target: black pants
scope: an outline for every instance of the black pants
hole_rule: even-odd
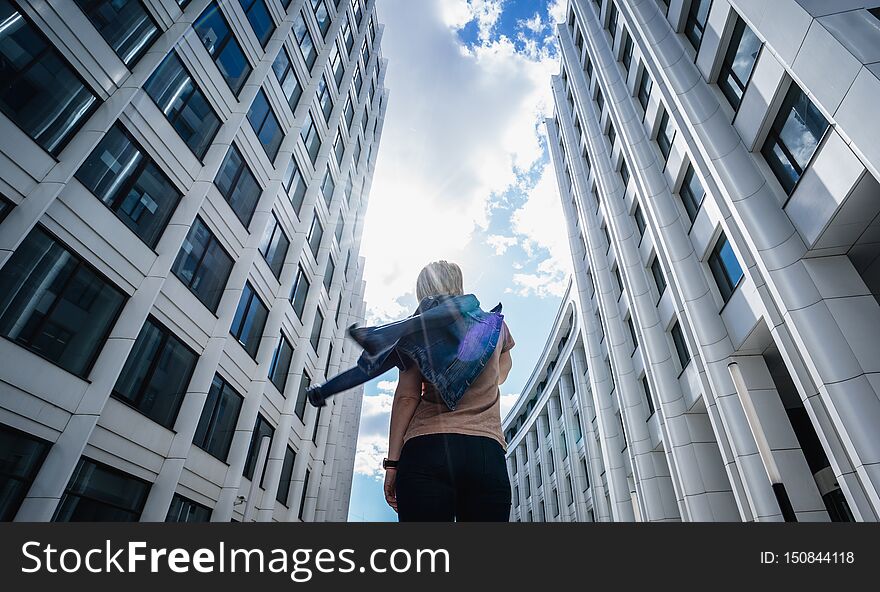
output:
[[[403,522],[414,521],[508,521],[511,507],[511,490],[502,446],[492,438],[449,433],[425,435],[412,438],[405,443],[399,461],[396,488],[399,520]]]

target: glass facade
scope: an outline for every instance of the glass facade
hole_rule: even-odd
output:
[[[182,196],[180,192],[146,152],[134,140],[121,123],[117,122],[108,132],[77,171],[76,178],[93,194],[99,199],[131,230],[148,246],[155,247]]]
[[[126,66],[130,68],[140,59],[161,31],[140,1],[100,0],[76,0],[77,4],[100,34]]]
[[[0,270],[0,335],[78,376],[86,378],[126,300],[125,295],[76,255],[38,226],[31,231]]]
[[[193,442],[197,446],[221,461],[225,462],[229,451],[243,400],[241,396],[224,380],[219,375],[215,375],[199,420]]]
[[[203,158],[221,125],[219,117],[210,105],[205,95],[199,88],[176,54],[172,51],[145,83],[144,89],[186,144],[199,159]]]
[[[257,180],[246,163],[241,153],[234,143],[229,149],[214,182],[216,187],[232,209],[239,221],[247,228],[250,224],[260,196],[262,189]]]
[[[42,440],[9,427],[0,425],[0,522],[8,522],[13,520],[32,483],[44,460],[50,444]]]
[[[226,19],[216,3],[212,2],[194,23],[193,28],[232,91],[236,95],[240,91],[252,69],[240,45],[234,36]]]
[[[242,346],[249,355],[255,359],[257,354],[268,314],[268,309],[254,290],[250,282],[246,282],[229,332]]]
[[[290,243],[276,216],[273,214],[272,221],[267,227],[260,245],[260,252],[275,277],[279,279]]]
[[[148,318],[137,338],[113,389],[113,396],[130,405],[154,421],[172,430],[196,364],[198,356],[171,332],[152,318]]]
[[[54,156],[58,155],[73,135],[99,105],[98,97],[84,83],[76,72],[38,29],[31,24],[10,0],[0,0],[0,57],[4,66],[0,69],[0,111],[45,150]]]
[[[171,269],[180,280],[211,312],[215,312],[221,298],[233,265],[233,259],[220,244],[214,235],[202,220],[198,216],[191,228]]]
[[[718,86],[733,107],[738,108],[755,65],[761,46],[761,42],[742,18],[736,16],[733,32],[717,81]]]
[[[768,136],[762,148],[762,153],[774,174],[786,193],[790,195],[812,159],[829,125],[827,120],[796,84],[792,84],[775,119]]]
[[[79,462],[57,508],[53,521],[64,522],[98,521],[103,522],[133,522],[138,521],[149,491],[150,484],[118,470],[83,457]]]
[[[724,302],[728,301],[737,285],[743,277],[743,272],[741,267],[726,236],[723,233],[718,240],[709,258],[708,263]]]

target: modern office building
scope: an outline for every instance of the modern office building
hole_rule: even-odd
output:
[[[364,318],[362,264],[359,252],[363,219],[387,103],[375,0],[0,0],[0,336],[0,520],[342,521],[347,517],[361,394],[336,397],[320,410],[306,404],[305,387],[354,362],[357,352],[343,337],[345,326]]]
[[[536,370],[505,422],[516,520],[681,521],[771,521],[783,519],[783,506],[770,483],[782,484],[798,521],[877,521],[880,514],[880,120],[874,113],[880,100],[880,10],[863,1],[747,0],[571,0],[557,32],[563,67],[552,82],[556,113],[546,124],[574,261],[574,280]]]

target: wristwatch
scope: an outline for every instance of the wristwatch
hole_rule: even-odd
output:
[[[384,458],[382,462],[382,468],[385,469],[396,469],[398,465],[398,461],[396,460],[391,460],[387,458]]]

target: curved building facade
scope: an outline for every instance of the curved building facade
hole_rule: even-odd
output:
[[[343,338],[345,326],[364,318],[362,262],[359,252],[363,221],[387,103],[375,0],[0,0],[0,50],[5,64],[0,99],[0,471],[0,520],[282,521],[346,520],[362,394],[340,396],[319,410],[306,404],[306,386],[354,362],[357,353]]]
[[[517,520],[772,521],[786,518],[786,504],[770,484],[783,487],[797,521],[876,521],[880,515],[880,345],[875,337],[880,331],[880,150],[878,122],[869,110],[880,98],[876,49],[880,44],[880,12],[861,3],[722,0],[571,0],[558,33],[563,69],[552,81],[556,115],[545,123],[568,228],[576,277],[553,334],[565,333],[569,315],[580,333],[557,353],[552,337],[544,358],[560,358],[538,371],[505,421],[510,450],[508,467],[519,494],[512,515]],[[563,512],[546,511],[555,490],[562,499]]]

